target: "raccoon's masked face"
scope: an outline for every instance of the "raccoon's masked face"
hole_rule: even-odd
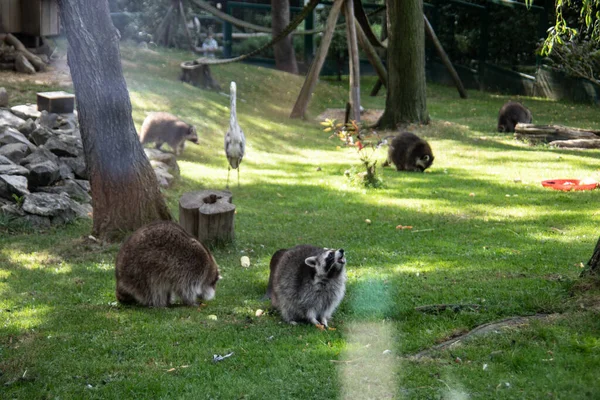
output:
[[[186,137],[186,140],[190,141],[193,143],[198,144],[198,139],[197,132],[195,126],[191,126]]]
[[[427,154],[416,159],[415,164],[420,171],[422,172],[429,167],[430,167],[433,162],[435,156],[431,155],[427,155]]]
[[[325,249],[325,251],[318,255],[306,258],[305,263],[316,270],[317,276],[330,275],[342,271],[345,265],[346,261],[344,254],[344,250],[342,249],[337,250]]]

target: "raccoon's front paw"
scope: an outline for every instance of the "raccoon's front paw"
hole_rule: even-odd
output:
[[[289,324],[295,326],[299,324],[295,321],[289,321]]]
[[[321,324],[315,324],[316,325],[314,326],[320,330],[324,331],[326,328],[327,327]]]

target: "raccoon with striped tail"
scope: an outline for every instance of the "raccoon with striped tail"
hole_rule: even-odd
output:
[[[346,260],[343,249],[334,250],[308,245],[300,245],[287,249],[280,249],[273,255],[270,265],[270,274],[266,297],[271,299],[272,306],[280,312],[283,319],[292,324],[299,322],[308,322],[318,326],[328,327],[328,321],[344,297],[345,291],[346,273],[345,268]]]

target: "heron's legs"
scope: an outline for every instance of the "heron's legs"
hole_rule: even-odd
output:
[[[238,181],[238,189],[240,186],[240,168],[239,164],[237,169]]]
[[[228,175],[227,180],[226,189],[229,189],[229,182],[230,174],[231,166],[228,166]]]

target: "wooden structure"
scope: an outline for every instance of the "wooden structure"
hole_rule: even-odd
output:
[[[0,3],[0,33],[21,33],[37,37],[48,36],[52,36],[60,34],[60,27],[59,12],[57,0],[2,0]]]
[[[232,202],[232,195],[230,191],[207,190],[184,193],[179,202],[179,223],[188,233],[196,238],[202,243],[213,242],[229,242],[235,240],[234,228],[235,206]]]
[[[62,91],[57,91],[53,92],[37,92],[37,107],[38,111],[47,111],[50,113],[71,113],[74,111],[75,95]]]

